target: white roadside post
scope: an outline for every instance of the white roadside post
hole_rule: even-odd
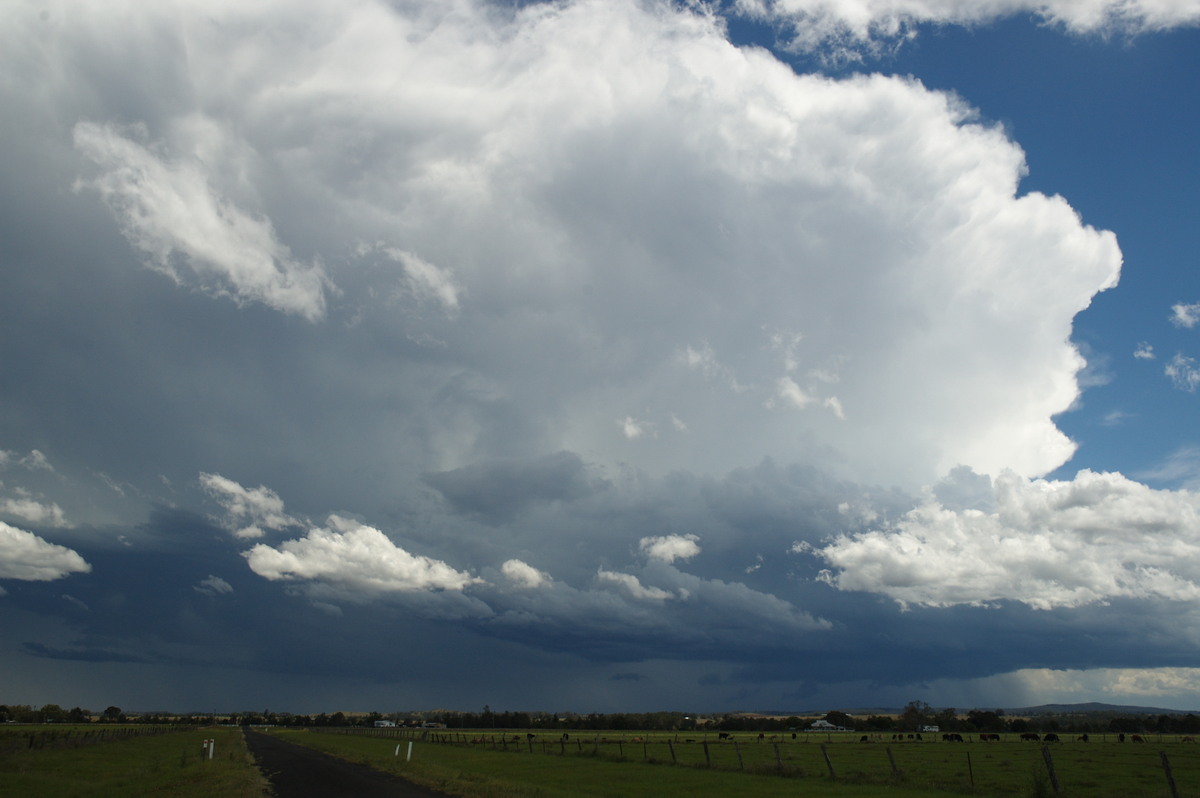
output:
[[[407,751],[406,762],[411,761],[413,742],[409,740]]]

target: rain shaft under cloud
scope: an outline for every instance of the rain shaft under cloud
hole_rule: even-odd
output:
[[[669,698],[729,704],[710,690],[735,678],[762,688],[738,700],[782,701],[804,683],[894,679],[818,656],[862,657],[903,627],[914,636],[895,650],[905,678],[982,677],[1023,667],[1006,632],[984,641],[972,629],[998,615],[1044,634],[1049,610],[1070,609],[1062,624],[1092,630],[1108,622],[1088,608],[1113,598],[1171,600],[1191,612],[1194,551],[1177,570],[1158,555],[1128,566],[1134,533],[1119,524],[1128,497],[1189,513],[1195,498],[1085,473],[1076,486],[1111,523],[1099,548],[1089,526],[933,503],[919,491],[951,473],[1024,496],[1073,488],[1039,480],[1076,450],[1053,419],[1077,403],[1085,360],[1071,340],[1073,318],[1117,281],[1122,261],[1114,234],[1089,227],[1062,197],[1019,190],[1026,166],[1020,146],[961,99],[903,77],[798,75],[763,49],[734,47],[719,16],[662,3],[598,0],[526,5],[359,1],[340,3],[20,6],[1,11],[3,171],[5,274],[0,300],[2,362],[29,365],[5,379],[0,445],[47,452],[60,477],[4,480],[1,510],[13,517],[22,499],[57,505],[76,529],[27,516],[31,536],[66,542],[96,567],[63,582],[89,610],[59,616],[47,595],[31,596],[20,611],[57,618],[53,640],[24,650],[129,658],[136,626],[140,656],[164,669],[198,667],[193,641],[237,648],[237,669],[294,673],[293,695],[308,676],[339,672],[325,638],[387,660],[412,643],[495,659],[495,686],[454,689],[457,670],[411,672],[402,695],[472,703],[492,689],[526,705],[542,700],[511,674],[532,660],[568,669],[538,682],[556,702],[615,668],[646,673],[596,692],[597,706],[653,699],[667,663],[687,674]],[[1030,566],[1024,550],[1064,532],[1063,558],[1097,561],[1095,581]],[[930,663],[914,614],[986,653]],[[176,584],[133,599],[128,568],[145,561],[171,562]],[[1134,665],[1111,642],[1055,654],[1061,666]],[[340,667],[385,685],[395,674],[360,657]],[[947,567],[929,569],[920,546],[934,546]],[[142,601],[176,609],[142,619]],[[919,607],[906,614],[878,594]]]

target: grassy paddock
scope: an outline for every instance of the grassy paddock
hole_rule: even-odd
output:
[[[889,736],[863,744],[858,734],[780,735],[776,741],[741,732],[722,742],[713,734],[617,733],[572,732],[567,742],[554,735],[537,735],[531,742],[524,731],[438,731],[414,740],[413,762],[404,762],[408,741],[403,730],[364,730],[365,734],[279,731],[282,737],[458,794],[469,796],[612,796],[730,794],[750,796],[805,795],[824,796],[919,795],[1048,796],[1054,794],[1041,743],[1022,742],[1013,734],[998,742],[892,741]],[[1047,747],[1063,796],[1113,798],[1171,796],[1159,752],[1166,752],[1180,796],[1200,797],[1200,746],[1172,736],[1147,736],[1147,743],[1117,743],[1115,737],[1095,735],[1090,742],[1052,743]]]
[[[65,740],[69,726],[56,725],[0,730],[0,796],[37,796],[41,798],[76,798],[159,795],[186,798],[226,796],[233,798],[262,798],[266,784],[247,752],[240,729],[213,727],[106,740],[97,744],[35,747],[9,745],[16,737],[25,742],[31,732],[58,733],[50,742]],[[214,759],[207,760],[200,758],[204,739],[215,739]],[[89,727],[70,727],[81,733]]]

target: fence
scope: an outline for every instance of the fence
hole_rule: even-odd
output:
[[[0,751],[5,753],[20,750],[53,750],[84,747],[111,741],[124,740],[139,737],[166,734],[191,730],[195,726],[161,725],[133,727],[72,728],[56,729],[0,729]]]
[[[762,735],[680,735],[575,732],[560,735],[510,731],[395,728],[323,730],[339,733],[528,755],[601,758],[613,761],[734,771],[801,779],[818,778],[854,783],[919,785],[997,795],[1017,793],[1087,795],[1200,795],[1200,746],[1183,737],[1167,735],[1146,738],[1139,743],[1118,741],[1114,736],[1093,736],[1090,743],[1072,739],[1061,743],[1024,742],[1017,735],[1005,735],[1003,740],[985,741],[968,737],[962,741],[888,739],[887,735]]]

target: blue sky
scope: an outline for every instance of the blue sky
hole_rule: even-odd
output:
[[[1195,266],[1200,9],[1194,2],[1114,3],[938,2],[512,3],[342,3],[10,6],[1,12],[0,297],[0,702],[147,709],[397,710],[439,707],[574,711],[819,710],[925,702],[968,708],[1087,701],[1200,708],[1200,440],[1196,435],[1200,302]]]

